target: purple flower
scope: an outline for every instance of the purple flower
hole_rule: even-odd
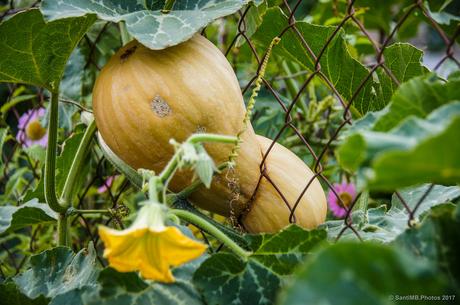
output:
[[[356,186],[352,183],[343,182],[340,184],[333,184],[333,188],[342,201],[343,205],[332,190],[329,191],[328,196],[328,200],[330,209],[335,216],[339,218],[343,218],[345,217],[349,207],[352,204],[356,197]]]
[[[25,147],[29,147],[33,145],[39,145],[46,148],[48,142],[47,131],[45,127],[41,125],[40,119],[43,118],[46,112],[44,108],[39,108],[30,110],[25,113],[19,118],[18,125],[18,132],[16,136],[17,141]]]
[[[103,185],[98,188],[97,191],[97,192],[101,194],[102,193],[106,192],[112,185],[114,180],[117,176],[115,174],[114,176],[110,176],[104,181]]]

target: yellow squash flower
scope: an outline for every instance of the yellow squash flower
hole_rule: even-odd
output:
[[[169,283],[174,282],[174,278],[171,272],[170,267],[178,266],[201,256],[206,251],[206,245],[191,239],[183,234],[178,228],[164,225],[165,213],[166,207],[160,204],[151,202],[147,202],[139,211],[136,219],[129,228],[121,231],[103,226],[99,226],[99,233],[101,238],[105,245],[104,257],[108,259],[110,266],[121,272],[139,271],[144,278]]]

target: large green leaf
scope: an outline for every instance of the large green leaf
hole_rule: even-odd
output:
[[[42,296],[38,298],[33,300],[22,294],[18,289],[14,282],[8,282],[0,284],[0,300],[2,304],[9,305],[46,305],[50,302],[46,298]]]
[[[280,304],[293,305],[316,304],[341,304],[345,305],[366,304],[398,304],[394,300],[397,296],[416,295],[441,295],[449,292],[446,281],[433,266],[422,260],[415,259],[407,253],[386,245],[380,245],[366,242],[362,243],[343,242],[330,246],[310,257],[297,275],[292,285],[288,286],[281,295]]]
[[[3,233],[7,231],[12,231],[36,224],[47,223],[56,221],[57,217],[56,213],[50,209],[48,205],[42,203],[38,203],[38,200],[35,199],[30,201],[19,206],[0,206],[0,233]]]
[[[82,289],[86,287],[95,287],[95,282],[98,276],[99,270],[96,266],[96,259],[94,247],[92,245],[87,249],[83,249],[75,255],[70,248],[60,247],[45,251],[40,254],[31,257],[30,262],[30,269],[14,278],[14,281],[21,291],[25,295],[32,299],[42,296],[49,298],[55,298],[56,296],[64,294],[76,289]]]
[[[451,281],[455,283],[457,289],[460,289],[460,262],[459,258],[460,254],[458,243],[460,239],[460,207],[450,204],[438,206],[432,209],[421,225],[407,230],[396,239],[394,243],[397,247],[404,248],[411,252],[416,256],[427,258],[437,265],[443,271],[450,277]]]
[[[66,65],[60,86],[60,93],[64,98],[69,99],[76,101],[80,101],[82,98],[82,91],[84,71],[86,63],[85,58],[80,49],[81,48],[76,48],[72,53]]]
[[[341,29],[325,50],[320,60],[321,70],[345,100],[349,101],[366,78],[370,71],[350,55],[343,37],[344,33]],[[420,63],[421,51],[408,44],[397,44],[387,48],[384,54],[385,62],[400,83],[412,77],[426,72]],[[354,107],[362,114],[374,110],[379,110],[385,107],[396,87],[393,81],[383,73],[379,73],[381,84],[369,78],[353,101]],[[274,51],[283,57],[298,63],[302,67],[311,71],[315,70],[313,57],[309,54],[296,34],[292,31],[287,31]],[[279,8],[270,8],[265,15],[263,22],[253,37],[256,43],[263,47],[267,47],[273,38],[281,33],[288,23],[288,19]],[[297,21],[296,27],[310,47],[313,53],[318,56],[326,42],[336,29],[335,27],[314,25],[304,21]]]
[[[311,250],[314,246],[326,239],[326,232],[322,230],[307,231],[293,225],[276,234],[266,234],[246,237],[254,253],[246,261],[230,253],[222,253],[214,254],[201,265],[196,272],[193,279],[194,283],[203,294],[207,303],[211,305],[216,304],[273,304],[278,290],[282,286],[283,276],[290,274],[297,265]]]
[[[338,91],[346,100],[350,99],[362,80],[368,75],[368,70],[355,59],[351,57],[340,34],[335,36],[331,43],[322,56],[320,62],[322,70],[334,85]],[[274,51],[286,59],[296,62],[302,67],[311,71],[314,70],[314,60],[303,47],[300,40],[293,31],[288,31],[282,38],[279,44],[275,47]],[[267,47],[273,38],[280,34],[283,29],[287,26],[288,22],[287,18],[279,8],[268,9],[263,21],[257,32],[252,37],[260,46]],[[295,25],[309,45],[314,54],[318,55],[327,40],[334,31],[334,27],[315,25],[303,21],[299,21]],[[375,101],[375,95],[372,94],[372,82],[367,82],[354,101],[356,107],[361,110],[370,100]]]
[[[391,208],[388,210],[386,206],[382,205],[376,208],[372,208],[365,211],[361,210],[353,211],[351,217],[353,226],[364,240],[373,240],[383,242],[391,242],[401,234],[408,228],[409,213],[395,193],[391,202]],[[421,203],[418,207],[414,214],[414,220],[419,221],[421,215],[433,207],[442,204],[449,202],[460,197],[460,187],[455,186],[447,187],[439,185],[435,185]],[[419,201],[424,195],[430,186],[426,183],[425,185],[403,189],[399,191],[400,195],[411,210],[415,209]],[[335,239],[338,235],[345,227],[343,220],[332,220],[326,222],[324,226],[328,227],[328,234],[331,239]],[[341,239],[347,240],[352,239],[358,239],[351,229],[347,229],[342,236]]]
[[[337,158],[342,167],[350,171],[354,171],[360,168],[367,177],[371,188],[378,189],[393,190],[397,188],[421,183],[430,182],[442,184],[454,184],[460,181],[460,161],[457,157],[460,151],[460,144],[457,139],[460,121],[460,102],[454,102],[443,106],[427,115],[425,119],[417,118],[413,115],[407,118],[389,132],[373,131],[365,128],[361,129],[355,128],[346,137],[336,152]]]
[[[287,275],[292,273],[294,269],[305,254],[309,252],[312,248],[325,239],[326,234],[323,230],[313,231],[307,231],[295,225],[291,225],[290,227],[275,234],[270,234],[246,235],[250,248],[255,250],[250,257],[263,265],[269,268],[279,275]]]
[[[385,48],[383,53],[385,61],[385,66],[389,69],[400,84],[402,84],[415,77],[426,74],[429,70],[421,64],[423,55],[422,51],[407,43],[397,43]],[[398,85],[394,81],[383,69],[379,69],[377,72],[380,86],[374,86],[381,89],[381,96],[378,97],[379,100],[383,100],[386,105],[391,100],[394,93],[398,88]]]
[[[401,85],[392,98],[389,106],[376,121],[373,129],[379,131],[388,131],[395,127],[409,115],[413,115],[422,118],[426,117],[430,113],[437,108],[452,101],[460,101],[460,78],[456,78],[452,79],[447,82],[443,82],[434,75],[426,77],[420,77],[414,78],[407,82]]]
[[[421,142],[412,149],[403,151],[390,151],[376,158],[373,164],[373,170],[370,174],[372,178],[369,187],[376,189],[394,189],[398,187],[411,185],[419,183],[428,182],[443,184],[457,184],[460,180],[460,141],[458,140],[460,127],[460,116],[458,116],[448,124],[442,132]]]
[[[106,269],[101,272],[98,279],[99,289],[95,289],[91,292],[85,292],[82,297],[83,301],[81,304],[90,305],[113,305],[117,304],[124,305],[152,304],[173,305],[204,305],[201,295],[197,291],[191,282],[192,274],[204,259],[199,259],[173,270],[173,273],[176,279],[175,283],[167,284],[143,281],[136,273],[119,273],[112,269]],[[68,304],[63,301],[62,303],[55,303],[55,305],[63,305]]]
[[[198,1],[176,0],[172,11],[166,14],[161,12],[165,2],[164,0],[135,1],[115,0],[108,0],[101,2],[96,2],[89,0],[44,0],[40,9],[48,19],[52,20],[89,14],[96,14],[100,19],[115,22],[124,21],[130,34],[140,42],[151,49],[161,49],[178,44],[190,38],[202,28],[215,19],[232,14],[239,10],[248,1],[242,0],[208,0]]]
[[[44,87],[52,91],[55,89],[63,73],[66,62],[74,48],[84,34],[95,20],[95,16],[89,16],[74,18],[69,18],[48,23],[44,21],[40,12],[37,8],[17,14],[0,25],[0,67],[0,82],[26,83]]]

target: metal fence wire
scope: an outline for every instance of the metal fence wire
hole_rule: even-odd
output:
[[[260,168],[260,177],[263,177],[272,184],[286,204],[290,211],[289,222],[295,223],[294,214],[301,199],[315,179],[321,179],[333,193],[342,206],[346,207],[342,199],[324,173],[324,167],[322,161],[327,153],[331,153],[331,143],[336,140],[345,126],[353,124],[350,108],[358,95],[375,72],[380,68],[387,74],[396,85],[400,86],[400,81],[385,64],[383,53],[393,40],[397,32],[413,12],[417,10],[427,18],[429,24],[438,34],[445,45],[445,54],[434,67],[435,72],[447,60],[452,60],[460,69],[460,62],[454,57],[454,47],[456,38],[460,35],[460,25],[458,25],[453,37],[449,38],[437,22],[433,19],[422,0],[414,1],[407,9],[388,36],[380,43],[374,40],[364,25],[356,16],[355,0],[348,0],[345,15],[325,42],[320,51],[316,55],[310,46],[310,42],[303,37],[297,26],[295,15],[303,0],[298,0],[292,7],[287,0],[283,0],[283,7],[289,16],[286,25],[277,36],[281,38],[289,33],[294,35],[300,42],[304,50],[314,62],[314,70],[309,73],[307,78],[286,108],[279,95],[273,88],[270,80],[263,79],[264,85],[285,113],[283,126],[279,130],[269,148],[265,153]],[[370,42],[375,52],[375,62],[368,68],[369,72],[361,81],[349,100],[341,96],[331,80],[323,73],[320,61],[338,33],[348,23],[354,24]],[[291,115],[293,109],[302,94],[315,77],[320,77],[338,100],[343,108],[343,114],[341,123],[317,155],[311,145],[294,124],[296,119]],[[305,186],[295,202],[289,202],[265,170],[265,163],[275,143],[288,128],[292,129],[308,150],[314,160],[314,176],[305,182]],[[240,37],[246,41],[259,65],[257,71],[261,68],[263,61],[255,45],[247,35],[247,18],[249,10],[254,8],[249,5],[245,10],[239,13],[238,31],[225,54],[228,55]],[[337,241],[342,237],[344,232],[349,229],[361,240],[363,240],[351,221],[351,213],[361,194],[359,194],[347,208],[347,212],[344,221],[344,226],[336,238]],[[415,206],[411,208],[397,191],[396,194],[409,214],[408,225],[412,226],[415,212],[432,190],[432,184],[421,197]],[[249,89],[257,77],[257,72],[244,88],[243,93]],[[331,5],[337,5],[336,1],[332,1]],[[266,49],[263,56],[267,55]]]
[[[296,12],[301,6],[302,0],[298,0],[295,4],[290,4],[284,0],[281,6],[284,12],[288,14],[287,23],[277,36],[281,39],[287,35],[292,35],[299,41],[305,52],[314,62],[314,70],[305,72],[306,78],[293,98],[286,107],[279,94],[274,88],[273,80],[262,78],[264,87],[278,103],[284,114],[284,124],[277,132],[269,148],[265,153],[260,167],[260,175],[259,184],[263,177],[274,186],[290,211],[289,222],[295,223],[294,214],[302,197],[308,190],[314,180],[318,179],[334,193],[340,203],[345,207],[344,203],[325,174],[325,167],[322,163],[327,155],[332,153],[332,143],[337,140],[345,126],[353,124],[350,108],[360,92],[380,67],[397,86],[401,83],[386,65],[383,54],[385,50],[395,38],[398,31],[414,12],[418,11],[426,18],[427,24],[435,30],[445,46],[445,53],[433,70],[438,70],[445,61],[450,60],[460,68],[460,62],[455,57],[454,48],[456,43],[456,39],[460,34],[460,23],[452,37],[448,37],[445,32],[432,17],[422,0],[414,1],[407,9],[394,26],[390,34],[379,42],[375,40],[356,15],[355,1],[351,0],[347,1],[346,13],[317,53],[313,52],[310,41],[305,39],[297,27]],[[375,62],[368,67],[369,73],[361,80],[360,84],[348,100],[339,94],[333,83],[322,70],[320,61],[341,29],[350,24],[356,26],[369,41],[373,48]],[[340,103],[343,110],[341,122],[322,147],[319,153],[315,153],[313,146],[296,126],[296,117],[292,115],[294,107],[299,101],[303,93],[315,78],[320,78],[326,85]],[[287,129],[292,129],[314,160],[313,170],[315,175],[310,179],[306,179],[304,188],[295,202],[288,202],[266,170],[265,163],[275,143]],[[80,223],[95,245],[99,243],[96,224],[103,222],[107,224],[114,222],[116,226],[123,228],[122,216],[127,214],[126,208],[122,202],[123,193],[129,191],[129,183],[126,179],[114,194],[109,185],[106,184],[112,212],[109,218],[89,218],[81,214],[73,221]],[[243,89],[243,94],[251,88],[257,77],[267,51],[258,49],[247,33],[247,22],[248,12],[255,6],[247,6],[244,10],[238,12],[239,19],[236,33],[226,51],[225,55],[238,48],[236,44],[239,39],[244,39],[258,64],[253,76]],[[104,184],[106,170],[102,170],[109,165],[102,156],[92,156],[97,159],[95,172],[80,194],[78,207],[82,207],[91,186]],[[14,161],[13,157],[20,148],[22,143],[13,138],[7,141],[16,141],[2,152],[3,168],[1,188],[5,188],[5,183],[13,174],[10,170],[10,164]],[[99,70],[100,69],[93,57],[97,44],[107,29],[115,25],[108,23],[102,27],[96,38],[92,41],[86,36],[83,41],[91,46],[86,66],[93,65]],[[351,219],[351,213],[359,198],[360,193],[348,207],[344,221],[344,226],[337,236],[338,241],[346,230],[351,230],[361,241],[362,239]],[[408,226],[412,226],[415,213],[417,209],[433,188],[432,184],[421,197],[412,209],[397,191],[396,195],[408,212]],[[3,242],[0,247],[7,252],[11,265],[18,273],[25,261],[27,256],[15,253]],[[21,157],[25,160],[25,164],[31,169],[35,178],[39,178],[39,169],[30,158],[26,152],[20,152]],[[36,251],[37,232],[44,229],[43,225],[39,225],[31,231],[30,252]],[[45,100],[43,90],[38,90],[36,107],[42,107]],[[11,9],[7,10],[0,16],[0,20],[19,11],[11,5]],[[32,188],[32,179],[21,194],[17,194],[18,199],[22,197],[26,191]],[[20,116],[14,106],[11,110],[14,116],[18,121]],[[10,98],[16,85],[9,84]],[[330,6],[335,6],[337,1],[332,1]],[[74,244],[75,248],[86,245]],[[102,259],[98,256],[99,261],[104,264]],[[88,109],[77,105],[82,110]],[[269,67],[274,62],[268,62]],[[38,1],[32,5],[36,6]],[[203,233],[206,242],[206,237]]]

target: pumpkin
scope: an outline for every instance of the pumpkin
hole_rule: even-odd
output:
[[[203,132],[227,135],[236,135],[243,127],[245,108],[239,85],[234,72],[225,57],[217,47],[201,35],[195,35],[191,40],[163,50],[150,50],[136,41],[131,42],[119,50],[102,69],[96,81],[93,91],[93,108],[97,127],[103,138],[112,151],[133,168],[144,168],[154,170],[157,174],[163,169],[174,153],[174,147],[169,144],[170,138],[182,143],[194,132]],[[191,195],[190,200],[201,208],[226,216],[230,215],[229,201],[232,201],[232,208],[236,215],[245,208],[256,186],[259,173],[259,164],[262,158],[253,129],[250,125],[242,138],[245,144],[241,146],[236,168],[229,176],[226,171],[214,178],[210,189],[202,187]],[[227,161],[233,145],[213,143],[204,147],[217,164]],[[178,172],[169,185],[172,191],[177,192],[190,184],[193,175],[187,172]],[[239,189],[238,195],[229,191],[229,184],[233,184],[233,189]]]
[[[271,182],[266,178],[262,177],[254,199],[251,203],[249,210],[242,218],[242,222],[246,230],[252,233],[269,232],[275,232],[280,230],[289,224],[291,210],[306,186],[314,174],[308,166],[290,150],[275,142],[268,155],[265,161],[265,174],[270,178]],[[319,181],[315,178],[301,198],[294,212],[296,224],[306,228],[314,228],[323,223],[326,217],[327,209],[326,197]],[[256,136],[263,154],[267,152],[273,141],[261,136]],[[284,200],[280,195],[280,192],[284,196]],[[289,204],[290,208],[286,205]]]
[[[93,105],[95,118],[98,129],[110,149],[134,169],[142,168],[151,169],[158,173],[163,169],[174,153],[174,147],[169,144],[170,138],[183,143],[192,133],[203,132],[235,136],[243,127],[245,108],[240,88],[234,72],[223,54],[208,39],[196,34],[192,39],[164,50],[151,50],[134,41],[121,48],[104,67],[97,78],[93,92]],[[215,176],[210,188],[200,187],[189,198],[196,206],[225,216],[242,214],[244,227],[251,232],[273,232],[288,224],[289,211],[271,185],[262,179],[253,201],[250,200],[258,184],[260,173],[259,167],[267,140],[256,135],[249,125],[242,137],[243,141],[233,170],[227,170]],[[308,167],[290,151],[281,146],[277,145],[266,161],[270,175],[288,195],[288,201],[294,202],[307,180],[312,174]],[[325,219],[324,194],[316,179],[312,187],[302,199],[296,214],[299,224],[306,227],[313,227]],[[210,143],[204,145],[207,151],[217,164],[228,160],[233,145]],[[193,175],[190,171],[179,171],[169,185],[171,191],[178,192],[191,183]]]

